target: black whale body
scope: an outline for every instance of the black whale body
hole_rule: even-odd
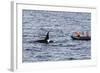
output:
[[[53,41],[51,39],[49,42],[46,40],[38,40],[34,42],[45,43],[53,43]]]
[[[30,43],[36,42],[40,43],[44,43],[48,44],[49,43],[53,43],[53,41],[51,40],[49,40],[49,32],[48,32],[45,38],[45,39],[33,41],[30,41]]]

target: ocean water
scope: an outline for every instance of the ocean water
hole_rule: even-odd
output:
[[[87,32],[87,31],[91,33],[91,13],[83,12],[72,12],[58,11],[54,11],[36,10],[23,10],[22,13],[22,49],[22,61],[25,62],[33,62],[50,61],[63,61],[80,60],[87,60],[91,59],[91,41],[87,41],[75,40],[72,39],[71,36],[73,33],[74,32],[78,31],[83,32]],[[43,43],[34,42],[34,41],[44,39],[48,31],[50,32],[49,34],[50,40],[52,40],[55,42],[49,44]]]

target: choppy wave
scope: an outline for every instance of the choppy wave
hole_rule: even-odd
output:
[[[23,10],[22,22],[23,24],[22,30],[23,36],[22,34],[23,42],[22,41],[23,49],[23,62],[30,62],[47,61],[53,61],[76,60],[84,60],[91,59],[91,41],[76,41],[71,39],[72,32],[79,31],[91,31],[91,13],[77,12],[73,12],[55,11],[51,11],[33,10]],[[44,39],[45,36],[48,31],[50,31],[50,39],[54,41],[54,43],[47,44],[43,43],[41,43],[33,42],[40,39]]]

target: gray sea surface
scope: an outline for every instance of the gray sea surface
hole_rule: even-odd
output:
[[[91,33],[91,13],[83,12],[72,12],[58,11],[54,11],[36,10],[23,10],[22,13],[22,49],[22,61],[25,62],[33,62],[50,61],[67,61],[76,60],[87,60],[91,59],[91,41],[73,40],[71,37],[72,33],[78,31],[83,32],[87,32],[87,31]],[[48,31],[50,32],[49,34],[50,40],[52,40],[55,42],[47,44],[45,43],[34,42],[34,41],[44,39]]]

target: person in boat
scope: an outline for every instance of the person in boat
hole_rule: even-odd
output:
[[[88,32],[86,32],[86,36],[89,37],[90,37]]]
[[[82,32],[82,36],[85,37],[90,37],[89,34],[89,32],[84,32],[86,33]]]
[[[80,37],[80,32],[75,32],[76,36],[76,37]]]
[[[84,33],[84,32],[81,32],[82,36],[86,35]]]

